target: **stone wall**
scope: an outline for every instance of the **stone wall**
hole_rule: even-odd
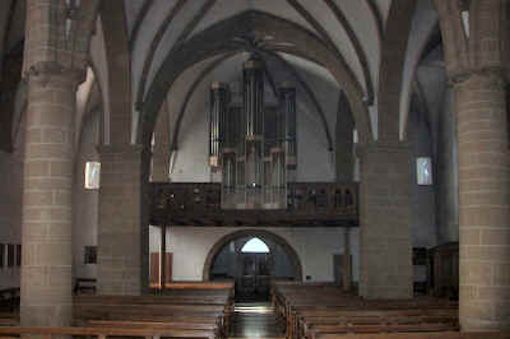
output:
[[[100,149],[101,169],[101,186],[99,192],[99,218],[98,241],[98,293],[107,294],[135,295],[141,293],[142,247],[142,188],[141,184],[142,176],[142,169],[141,165],[142,149],[136,146],[104,146]]]
[[[18,150],[13,153],[0,152],[0,182],[0,186],[2,189],[0,196],[0,244],[21,244],[21,211],[22,189],[22,180],[23,166],[21,154],[21,150]],[[4,262],[0,269],[0,288],[19,286],[20,273],[20,269],[15,263],[14,267],[7,267],[7,248],[4,248]]]
[[[412,296],[412,285],[413,277],[412,266],[410,226],[410,187],[411,155],[408,149],[401,146],[379,146],[368,146],[363,152],[361,159],[360,209],[360,295],[369,298],[406,298]]]

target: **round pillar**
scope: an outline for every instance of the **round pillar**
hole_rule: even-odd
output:
[[[22,224],[21,320],[22,326],[68,326],[72,318],[72,206],[74,125],[76,87],[78,83],[77,73],[46,65],[32,70],[29,75],[28,107],[26,113],[26,132]]]
[[[459,280],[460,289],[459,314],[462,331],[500,330],[510,328],[510,224],[509,147],[505,82],[501,73],[495,71],[491,72],[473,74],[463,81],[455,85],[455,104],[457,119],[459,180],[459,248],[460,253]]]

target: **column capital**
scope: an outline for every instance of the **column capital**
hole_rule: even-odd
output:
[[[410,143],[406,142],[402,142],[396,143],[390,142],[379,141],[361,145],[357,145],[356,152],[359,157],[362,157],[368,154],[375,153],[408,153],[411,155]]]
[[[470,84],[474,84],[482,81],[489,86],[494,86],[497,88],[505,88],[508,82],[506,73],[504,69],[499,67],[494,68],[487,68],[472,70],[466,70],[465,72],[457,74],[450,76],[449,83],[452,87],[463,86],[470,86]],[[479,87],[478,83],[475,87]]]
[[[46,84],[52,82],[57,82],[67,86],[72,86],[73,89],[85,80],[86,71],[80,69],[66,68],[55,62],[40,62],[33,65],[24,73],[23,77],[29,82],[33,82],[38,83],[44,86]]]
[[[142,154],[146,152],[150,152],[150,150],[142,145],[138,144],[123,144],[119,145],[113,144],[107,145],[101,145],[97,146],[97,150],[101,156],[108,155],[121,154],[137,156]]]

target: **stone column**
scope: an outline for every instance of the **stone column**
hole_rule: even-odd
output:
[[[340,95],[338,107],[336,127],[335,130],[335,141],[336,175],[336,182],[347,181],[352,181],[354,172],[353,134],[354,124],[348,100],[342,92]]]
[[[166,103],[159,113],[158,122],[155,128],[155,143],[152,156],[152,170],[151,181],[156,182],[168,182],[169,180],[170,147],[169,132],[169,114],[166,109]]]
[[[496,71],[472,74],[461,82],[455,83],[455,108],[457,115],[458,152],[459,162],[459,244],[460,258],[459,277],[460,291],[459,312],[462,331],[472,331],[510,328],[510,220],[509,143],[505,83],[502,74]]]
[[[367,298],[407,298],[412,297],[413,290],[412,251],[410,236],[410,195],[411,173],[411,154],[409,148],[401,145],[386,145],[377,144],[365,146],[361,151],[360,213],[360,294]]]
[[[439,116],[438,129],[436,180],[437,185],[436,200],[436,216],[438,231],[438,239],[440,244],[450,242],[457,242],[459,238],[458,221],[458,169],[457,146],[456,129],[453,96],[453,89],[449,86],[444,94],[444,104],[443,110]]]
[[[342,259],[342,287],[343,291],[348,292],[351,290],[352,280],[351,253],[350,233],[350,228],[345,228],[344,235],[344,251]]]
[[[75,94],[78,81],[78,73],[60,68],[59,65],[47,63],[34,66],[28,74],[28,107],[26,113],[25,157],[22,217],[22,246],[21,305],[21,322],[23,326],[69,326],[72,318],[72,202],[75,102]]]
[[[113,146],[100,146],[101,174],[99,197],[98,259],[98,294],[135,295],[141,294],[142,288],[148,286],[148,261],[148,227],[144,222],[144,205],[147,199],[143,198],[143,181],[144,175],[143,158],[145,153],[141,147],[136,145],[125,145]]]

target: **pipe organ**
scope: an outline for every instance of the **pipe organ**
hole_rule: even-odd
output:
[[[222,185],[222,209],[287,209],[287,185],[294,178],[297,162],[296,127],[296,90],[288,84],[283,85],[277,92],[278,106],[266,105],[264,98],[265,78],[264,62],[253,55],[243,66],[242,106],[230,105],[230,93],[227,85],[216,82],[211,85],[210,100],[209,125],[210,132],[209,163],[213,171],[221,171]]]

